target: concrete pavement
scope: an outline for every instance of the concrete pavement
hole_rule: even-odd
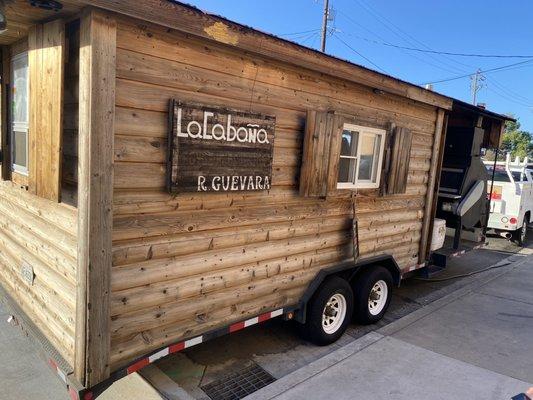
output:
[[[15,399],[24,400],[36,399],[49,400],[65,400],[69,399],[66,389],[58,378],[47,365],[43,358],[41,358],[33,340],[23,335],[18,327],[12,327],[5,322],[9,316],[0,300],[0,400],[11,400]]]
[[[486,272],[465,278],[434,282],[407,280],[395,294],[391,308],[384,319],[374,326],[352,326],[339,342],[327,347],[317,347],[301,341],[297,336],[293,325],[274,320],[269,323],[208,342],[199,347],[163,360],[158,365],[163,371],[166,364],[179,371],[179,375],[170,374],[167,380],[172,390],[164,392],[167,398],[187,398],[186,394],[172,382],[177,383],[189,391],[193,398],[207,399],[199,386],[222,376],[252,360],[279,380],[248,398],[268,399],[281,395],[285,399],[301,396],[311,399],[318,398],[319,387],[333,387],[335,396],[342,400],[344,394],[352,399],[381,397],[397,399],[439,399],[440,393],[448,399],[475,398],[508,398],[507,393],[516,394],[532,381],[532,304],[533,266],[522,256],[512,256],[512,260],[525,263]],[[0,400],[23,399],[69,399],[60,381],[39,357],[30,340],[21,336],[20,330],[4,323],[8,314],[0,307]],[[450,260],[450,266],[438,279],[478,270],[509,257],[511,249],[500,246],[493,249],[478,250],[457,259]],[[129,381],[117,383],[107,395],[116,398],[116,393],[128,393],[122,385],[136,387],[132,392],[145,399],[144,393]],[[327,376],[327,371],[335,371],[335,377],[340,374],[350,382],[327,386],[334,379]],[[380,379],[394,382],[394,386],[384,385],[381,392],[371,389]],[[306,386],[307,382],[314,384],[316,378],[318,387]],[[161,387],[160,379],[155,386]]]
[[[292,373],[247,397],[246,400],[287,399],[361,399],[382,398],[402,400],[433,399],[507,399],[533,385],[533,256],[515,258],[515,263],[492,271],[480,279],[376,331],[371,333]]]

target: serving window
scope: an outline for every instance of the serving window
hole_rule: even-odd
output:
[[[349,124],[344,124],[344,128],[342,134],[338,172],[337,188],[342,189],[373,188],[378,188],[380,184],[380,179],[382,166],[386,132],[385,130]]]
[[[12,171],[28,176],[28,140],[29,118],[29,79],[28,56],[28,52],[23,52],[13,57],[11,63],[11,79],[12,83],[11,88],[11,97],[10,118],[11,124],[10,128],[11,148],[11,163]]]
[[[10,45],[2,46],[2,61],[1,65],[2,85],[1,120],[2,180],[10,180],[17,185],[40,197],[57,202],[61,201],[63,166],[64,162],[63,151],[64,102],[65,88],[71,87],[65,79],[65,62],[70,59],[66,53],[65,22],[60,18],[46,23],[33,25],[29,30],[28,36]]]
[[[355,190],[377,190],[376,194],[381,196],[405,193],[407,188],[412,140],[412,135],[409,129],[396,126],[392,123],[387,123],[383,126],[367,126],[363,123],[351,123],[358,118],[328,112],[309,111],[307,117],[300,181],[300,195],[308,197],[327,197],[340,191]]]

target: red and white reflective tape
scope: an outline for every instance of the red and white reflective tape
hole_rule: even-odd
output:
[[[48,359],[48,362],[50,366],[57,374],[64,383],[67,384],[67,374],[66,374],[59,368],[57,364],[52,358]]]
[[[416,265],[414,265],[409,267],[407,272],[410,272],[424,267],[427,265],[424,263]]]
[[[279,316],[283,315],[283,309],[279,309],[274,311],[262,314],[256,317],[240,322],[233,324],[229,326],[188,340],[171,345],[158,351],[147,357],[140,359],[127,368],[127,374],[131,374],[156,361],[166,356],[200,344],[210,339],[238,331],[243,329]]]
[[[477,245],[468,250],[462,250],[454,253],[449,256],[451,257],[458,257],[465,254],[469,251],[475,250],[483,247],[487,246],[487,243],[483,243],[479,245]]]
[[[265,321],[269,319],[274,318],[283,314],[283,308],[275,311],[268,313],[263,314],[253,318],[234,324],[229,327],[229,333],[232,333],[248,327]]]

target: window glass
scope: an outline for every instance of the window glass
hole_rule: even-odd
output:
[[[354,184],[357,165],[357,151],[359,132],[354,132],[345,130],[342,137],[341,152],[339,166],[338,182]]]
[[[379,141],[380,137],[376,135],[363,135],[361,142],[361,152],[358,179],[361,180],[373,180],[373,173],[377,167],[377,160],[379,156]]]
[[[347,124],[343,132],[342,137],[339,165],[338,180],[338,188],[376,188],[379,184],[379,170],[381,166],[383,148],[383,143],[385,131],[371,128],[368,128]]]
[[[13,164],[20,166],[27,166],[27,136],[26,132],[18,132],[14,131],[13,134]]]
[[[13,170],[20,173],[27,174],[28,159],[27,161],[28,147],[29,106],[29,82],[28,57],[27,53],[23,53],[14,57],[11,62],[12,70],[11,101],[11,148],[12,166]]]
[[[27,55],[25,54],[12,60],[13,61],[13,78],[12,91],[13,123],[28,123],[28,106],[29,102],[28,89],[28,62]]]
[[[341,149],[341,156],[356,156],[357,151],[358,139],[358,132],[353,132],[345,130],[343,133]]]

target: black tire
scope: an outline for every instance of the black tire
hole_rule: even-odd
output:
[[[527,229],[529,222],[529,217],[526,215],[524,218],[522,227],[513,232],[513,238],[515,242],[518,246],[523,247],[525,244],[527,240]]]
[[[346,280],[336,276],[333,276],[326,279],[314,294],[307,306],[307,311],[306,322],[300,328],[301,335],[307,340],[315,344],[322,346],[330,344],[339,339],[345,331],[351,320],[353,312],[353,295],[352,288]],[[345,308],[344,318],[337,328],[334,332],[326,332],[323,322],[323,318],[328,302],[334,295],[339,295],[344,297],[345,301]]]
[[[358,277],[356,279],[353,285],[354,299],[354,320],[363,325],[373,324],[379,321],[386,312],[390,304],[392,295],[393,281],[392,275],[385,267],[377,266],[365,271]],[[369,301],[372,289],[379,282],[383,282],[387,285],[387,290],[385,302],[380,312],[374,315],[371,311]],[[380,310],[377,307],[375,311]]]

